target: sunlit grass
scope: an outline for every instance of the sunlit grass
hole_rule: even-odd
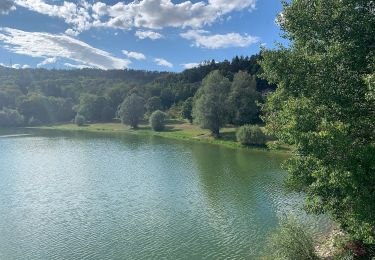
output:
[[[141,123],[137,129],[133,129],[129,126],[118,123],[95,123],[82,126],[78,126],[74,124],[63,124],[59,125],[36,127],[42,129],[62,130],[69,131],[96,132],[121,133],[125,133],[141,135],[157,136],[174,139],[219,145],[231,148],[247,149],[250,147],[245,147],[236,141],[236,132],[237,128],[233,127],[229,127],[221,129],[221,138],[213,138],[208,130],[202,129],[198,126],[186,122],[174,120],[169,120],[166,125],[166,129],[161,132],[156,132],[152,130],[146,122]],[[257,149],[266,150],[266,148],[252,147],[250,148]]]

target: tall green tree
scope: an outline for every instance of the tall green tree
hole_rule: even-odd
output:
[[[258,120],[259,109],[256,102],[260,100],[261,96],[259,92],[257,92],[256,87],[257,86],[256,77],[251,75],[246,72],[241,71],[236,74],[235,75],[232,83],[231,90],[229,97],[229,102],[232,107],[233,113],[231,120],[236,125],[243,125],[247,124],[254,123]]]
[[[181,114],[183,118],[188,119],[191,124],[193,122],[192,111],[193,107],[193,103],[194,99],[192,97],[188,97],[190,98],[186,99],[182,106],[182,109]]]
[[[155,111],[163,109],[162,108],[162,102],[160,97],[154,96],[147,100],[146,107],[148,114],[152,115],[151,114]]]
[[[228,123],[229,119],[230,111],[230,107],[228,104],[228,98],[231,85],[229,79],[228,79],[221,75],[219,71],[213,71],[204,79],[201,87],[195,96],[195,100],[193,108],[193,117],[195,122],[205,129],[209,129],[214,136],[218,137],[220,133],[220,129]]]
[[[140,121],[143,117],[145,112],[145,102],[143,98],[134,93],[129,96],[125,98],[119,109],[118,114],[123,124],[129,124],[133,128],[137,128]]]
[[[375,2],[366,0],[292,0],[289,4],[285,3],[279,23],[290,43],[289,48],[281,47],[275,51],[265,51],[262,64],[265,79],[278,85],[277,91],[268,97],[264,110],[267,129],[282,141],[292,145],[296,148],[294,155],[283,165],[289,173],[288,184],[293,188],[307,193],[307,209],[312,212],[329,214],[346,231],[355,239],[371,243],[375,242],[375,109],[373,86],[375,44]]]

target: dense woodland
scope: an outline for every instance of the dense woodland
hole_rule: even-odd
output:
[[[187,111],[191,105],[192,99],[200,87],[204,78],[213,71],[217,71],[231,83],[234,79],[237,72],[246,72],[252,82],[244,86],[255,90],[259,93],[257,98],[251,102],[252,109],[258,110],[254,103],[261,100],[260,92],[264,94],[275,89],[257,76],[261,70],[258,61],[261,55],[256,55],[249,57],[236,57],[231,61],[217,62],[208,60],[198,67],[186,70],[180,73],[157,72],[128,70],[119,70],[107,71],[92,69],[73,70],[13,69],[0,67],[0,126],[37,125],[72,121],[77,114],[84,116],[85,120],[93,122],[107,122],[119,117],[118,112],[125,98],[136,95],[143,99],[146,116],[156,110],[162,110],[168,112],[168,116],[174,118],[184,117],[191,120],[191,111]],[[232,116],[232,123],[243,124],[250,120],[238,118],[238,114]],[[259,121],[257,110],[251,121]]]

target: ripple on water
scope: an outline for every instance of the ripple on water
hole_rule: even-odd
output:
[[[308,221],[317,233],[324,231],[330,224],[323,218],[312,218],[297,209],[301,202],[301,194],[284,195],[282,186],[283,172],[278,168],[282,158],[269,153],[236,151],[215,146],[183,143],[161,139],[133,136],[108,137],[94,134],[85,135],[61,136],[36,133],[32,136],[0,138],[0,199],[0,259],[244,259],[259,256],[267,234],[276,227],[278,217],[286,212],[293,212]]]

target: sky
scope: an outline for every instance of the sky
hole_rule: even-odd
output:
[[[258,53],[261,47],[273,48],[277,42],[282,42],[280,29],[274,20],[281,10],[280,0],[127,0],[123,1],[113,0],[102,1],[86,0],[0,0],[0,65],[16,68],[76,69],[83,68],[116,69],[135,69],[179,72],[187,68],[198,66],[202,61],[215,59],[217,61],[230,60],[237,55],[247,56]]]

